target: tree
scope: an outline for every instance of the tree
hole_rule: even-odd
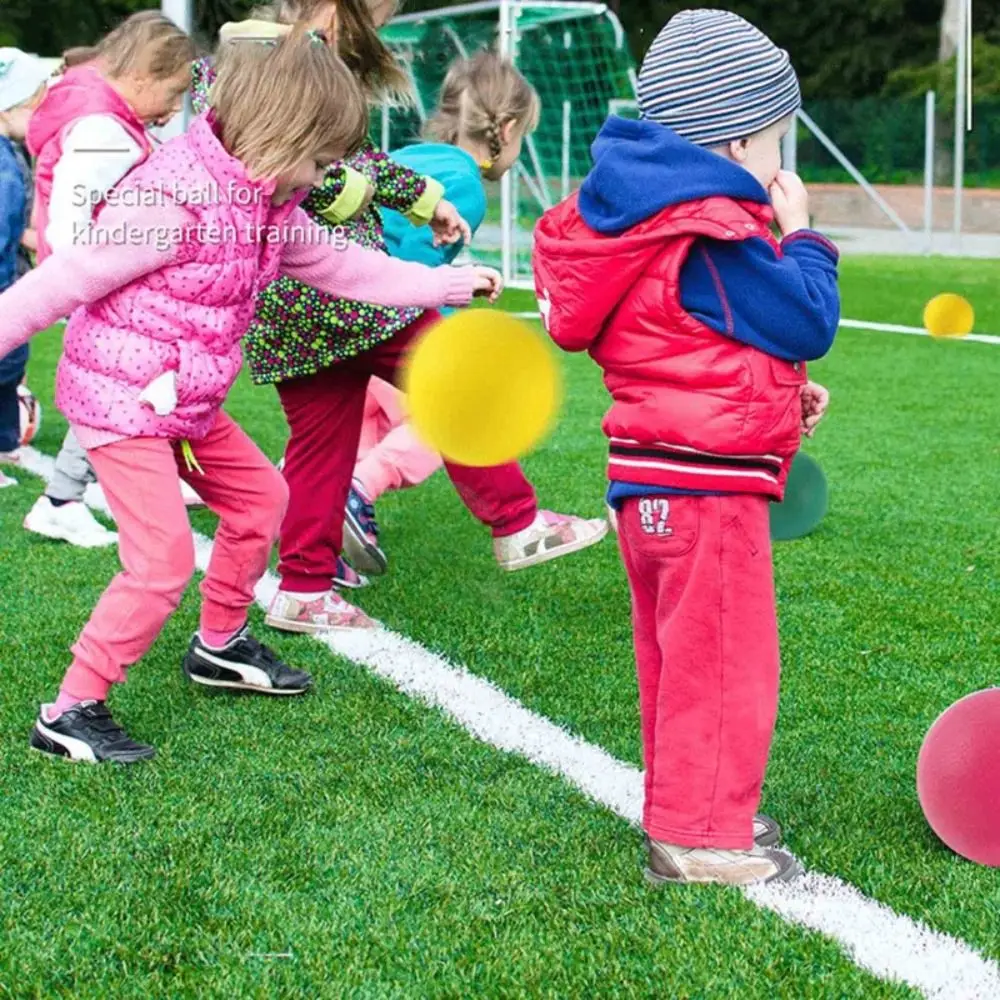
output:
[[[896,72],[926,67],[954,53],[950,46],[955,35],[950,19],[962,0],[786,0],[711,0],[710,5],[730,8],[759,26],[791,53],[807,98],[854,98],[879,94]],[[158,6],[158,0],[0,0],[0,41],[51,57],[72,45],[93,43],[116,23],[135,10]],[[704,0],[607,0],[618,9],[631,41],[634,54],[639,60],[667,19],[679,10],[707,4]],[[255,0],[196,0],[200,40],[211,42],[222,22],[246,16]],[[974,3],[974,28],[987,42],[1000,43],[1000,3]],[[451,6],[465,0],[405,0],[405,10],[414,11]]]

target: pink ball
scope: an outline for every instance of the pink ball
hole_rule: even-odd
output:
[[[917,768],[917,791],[926,819],[939,838],[956,853],[974,862],[1000,868],[1000,687],[969,694],[954,704],[939,717],[928,732],[920,751]]]

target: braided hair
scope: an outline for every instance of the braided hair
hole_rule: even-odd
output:
[[[441,90],[438,108],[426,125],[425,136],[454,146],[463,138],[487,145],[493,161],[499,158],[503,150],[502,131],[509,123],[514,122],[527,134],[537,127],[540,110],[539,98],[534,89],[511,62],[490,51],[483,50],[470,58],[457,61],[449,70]]]

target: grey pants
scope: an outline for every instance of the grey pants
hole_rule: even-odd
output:
[[[87,485],[96,481],[96,476],[83,448],[79,444],[71,430],[67,434],[56,460],[55,472],[46,490],[46,495],[54,500],[65,501],[82,501]]]

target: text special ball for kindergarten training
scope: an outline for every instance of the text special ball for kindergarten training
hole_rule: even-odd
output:
[[[536,330],[512,316],[499,310],[471,309],[455,313],[434,326],[416,345],[407,363],[404,381],[409,417],[418,436],[450,462],[473,467],[488,467],[516,460],[532,449],[551,430],[561,401],[562,387],[559,369],[549,345]]]

